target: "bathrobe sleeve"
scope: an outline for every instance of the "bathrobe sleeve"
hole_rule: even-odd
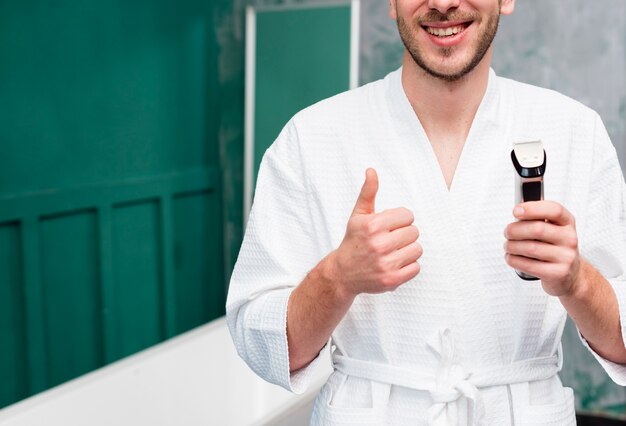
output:
[[[621,325],[622,338],[626,337],[626,186],[616,153],[600,117],[596,115],[594,137],[595,146],[590,186],[590,193],[584,229],[581,241],[581,255],[600,271],[612,286],[618,300]],[[620,385],[626,385],[626,366],[614,363],[603,358],[593,350],[579,333],[584,344],[599,362],[614,382]]]
[[[286,322],[288,300],[292,291],[321,258],[312,229],[307,187],[298,146],[298,133],[292,120],[285,127],[277,139],[265,153],[258,174],[254,201],[250,214],[241,249],[231,278],[226,307],[227,323],[238,353],[254,372],[266,381],[279,385],[295,393],[304,393],[312,379],[312,371],[320,361],[320,355],[307,366],[290,375]]]

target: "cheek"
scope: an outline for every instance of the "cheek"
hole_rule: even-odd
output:
[[[389,0],[389,17],[397,21],[398,18],[403,19],[408,23],[413,22],[417,16],[427,13],[430,9],[426,0]]]

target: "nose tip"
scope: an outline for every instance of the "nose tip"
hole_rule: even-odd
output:
[[[447,12],[451,9],[458,8],[461,0],[429,0],[429,7],[438,11],[443,14]]]

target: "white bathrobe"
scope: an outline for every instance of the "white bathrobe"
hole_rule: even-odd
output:
[[[320,357],[299,371],[289,374],[286,322],[288,296],[312,268],[341,242],[367,167],[376,168],[380,184],[376,202],[377,211],[403,206],[413,211],[424,251],[419,275],[388,294],[360,294],[331,336],[334,371],[316,400],[311,424],[475,425],[567,425],[575,423],[572,390],[563,387],[557,375],[561,365],[560,342],[566,314],[558,299],[545,294],[539,281],[522,281],[504,261],[504,230],[514,219],[514,170],[510,157],[513,142],[542,139],[547,155],[544,198],[561,203],[576,216],[581,254],[611,282],[619,301],[623,335],[626,331],[626,188],[614,149],[598,115],[581,104],[555,92],[500,78],[491,70],[488,87],[466,142],[449,191],[430,143],[403,90],[400,69],[381,80],[317,103],[295,115],[265,154],[258,177],[255,199],[240,254],[232,277],[227,304],[228,325],[239,354],[262,378],[299,394],[307,388]],[[626,384],[626,368],[593,355],[617,384]]]

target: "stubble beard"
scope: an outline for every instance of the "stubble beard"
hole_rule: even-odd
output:
[[[448,82],[454,82],[461,79],[472,71],[482,60],[489,49],[495,37],[498,28],[500,15],[499,12],[489,16],[485,28],[478,38],[477,44],[474,54],[469,62],[462,68],[456,72],[448,74],[437,70],[427,64],[418,44],[412,35],[411,30],[404,19],[399,15],[397,19],[397,25],[402,42],[416,64],[432,77]],[[450,21],[457,19],[456,17],[446,17],[442,15],[438,17],[433,17],[429,15],[420,19],[421,22]],[[455,47],[442,47],[438,49],[439,54],[445,58],[451,57],[455,51]],[[418,21],[415,25],[419,25]]]

